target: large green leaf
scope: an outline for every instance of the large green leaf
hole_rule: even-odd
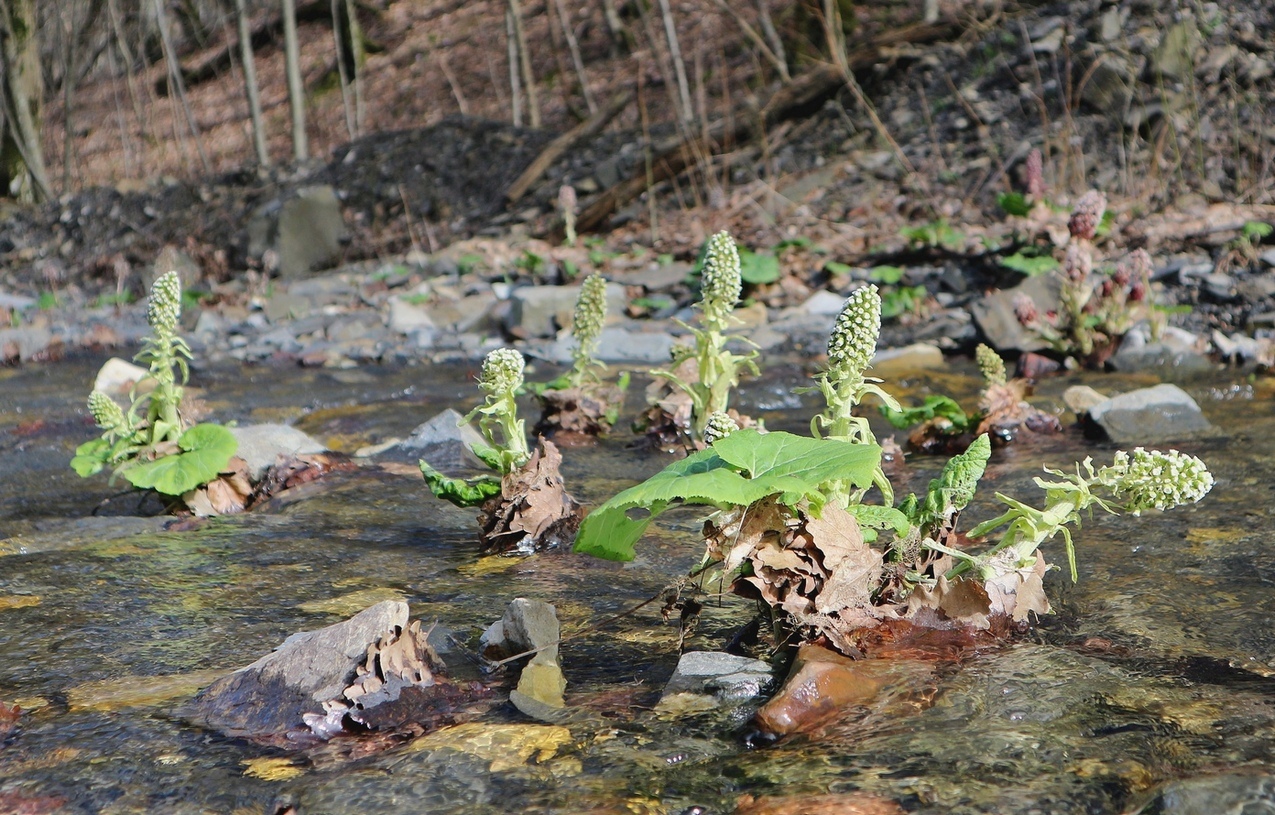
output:
[[[502,483],[500,478],[489,475],[480,476],[472,480],[453,478],[443,475],[422,459],[418,463],[427,485],[435,497],[446,500],[459,507],[466,508],[480,505],[490,498],[501,493]]]
[[[652,520],[674,503],[719,507],[747,506],[772,494],[791,505],[805,498],[821,504],[820,485],[833,480],[849,481],[860,487],[868,487],[880,458],[880,447],[832,439],[813,439],[780,432],[764,434],[747,428],[717,441],[712,447],[673,464],[642,483],[621,492],[589,514],[580,527],[574,550],[611,560],[631,560],[634,556],[634,546]]]
[[[219,425],[199,424],[185,431],[177,441],[181,453],[167,456],[123,470],[120,474],[136,487],[143,489],[152,489],[167,495],[179,496],[213,480],[223,471],[238,448],[238,442],[229,430]]]
[[[781,270],[778,258],[774,255],[769,253],[757,253],[744,249],[739,249],[740,263],[740,275],[743,282],[752,285],[762,285],[777,282],[781,276]]]
[[[111,448],[111,444],[105,438],[98,438],[77,446],[76,453],[69,464],[80,477],[88,477],[104,469],[109,460]]]

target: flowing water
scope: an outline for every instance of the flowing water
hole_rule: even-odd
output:
[[[472,513],[433,500],[417,476],[370,466],[301,489],[257,513],[168,530],[163,519],[129,516],[129,498],[102,476],[82,482],[66,466],[75,446],[94,434],[80,404],[100,360],[0,370],[0,699],[25,709],[17,731],[0,741],[0,812],[304,813],[635,813],[731,812],[743,793],[759,797],[830,796],[842,811],[947,813],[1130,812],[1175,782],[1155,806],[1184,814],[1195,798],[1216,802],[1252,796],[1275,764],[1275,535],[1270,530],[1275,472],[1274,386],[1226,372],[1182,383],[1229,438],[1185,447],[1207,459],[1219,483],[1198,506],[1136,519],[1097,516],[1078,533],[1080,581],[1073,587],[1054,571],[1046,583],[1057,613],[1020,641],[906,680],[822,731],[751,751],[738,738],[747,710],[665,713],[653,708],[677,658],[678,626],[660,618],[660,600],[625,614],[688,572],[699,557],[696,513],[681,510],[646,538],[633,564],[604,563],[558,551],[521,558],[480,558]],[[569,719],[558,726],[531,723],[507,706],[399,749],[348,762],[318,753],[291,755],[202,731],[175,715],[181,704],[215,676],[259,658],[292,632],[329,625],[382,598],[403,597],[450,650],[443,655],[458,677],[477,677],[465,650],[517,595],[552,601],[563,623]],[[218,421],[293,421],[339,450],[405,435],[445,406],[464,408],[475,398],[471,369],[418,367],[345,371],[269,368],[196,372],[203,398]],[[661,455],[629,449],[621,437],[594,449],[568,451],[563,473],[578,498],[593,504],[668,463]],[[994,489],[1032,500],[1039,467],[1112,452],[1072,433],[1040,445],[998,450],[987,478]],[[746,388],[741,401],[774,427],[801,431],[809,412],[788,392],[799,383],[792,367]],[[743,601],[726,598],[708,607],[687,648],[721,649],[753,612]],[[969,368],[903,380],[914,395],[937,389],[970,400],[976,386]],[[1110,392],[1155,382],[1149,377],[1091,380]],[[1052,381],[1039,392],[1037,404],[1055,405],[1066,382]],[[913,461],[917,490],[942,461]],[[993,507],[986,499],[966,514],[985,518]]]

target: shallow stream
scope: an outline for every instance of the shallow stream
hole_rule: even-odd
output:
[[[1199,505],[1141,518],[1093,517],[1076,538],[1081,579],[1073,587],[1055,570],[1046,583],[1057,612],[1024,639],[923,676],[904,676],[870,707],[848,711],[834,726],[755,751],[744,748],[739,711],[666,713],[653,708],[677,660],[678,626],[660,619],[660,601],[622,615],[686,574],[700,556],[697,513],[680,510],[643,542],[633,564],[608,564],[557,550],[523,558],[479,558],[473,514],[433,500],[418,477],[369,465],[279,498],[262,512],[165,531],[165,519],[129,517],[126,498],[102,476],[82,482],[66,465],[75,447],[94,433],[80,405],[101,359],[0,370],[0,699],[27,709],[14,734],[0,741],[0,812],[165,813],[433,813],[631,813],[732,812],[742,795],[828,801],[844,812],[1005,813],[1133,811],[1154,798],[1163,811],[1187,813],[1191,794],[1221,804],[1251,796],[1275,765],[1275,454],[1275,382],[1225,372],[1181,383],[1229,438],[1183,447],[1207,460],[1219,483]],[[292,633],[329,625],[382,598],[401,597],[452,649],[443,655],[458,676],[477,676],[465,650],[517,595],[554,602],[568,638],[561,649],[571,715],[563,727],[531,723],[507,706],[403,748],[355,761],[277,752],[201,731],[173,715],[181,703],[221,673],[254,661]],[[290,421],[341,451],[406,434],[445,407],[464,409],[476,398],[471,369],[430,367],[338,371],[264,367],[199,371],[194,380],[217,421]],[[669,459],[627,447],[624,434],[594,449],[568,450],[563,473],[576,497],[592,505],[662,467]],[[987,479],[993,489],[1036,501],[1031,479],[1045,463],[1060,466],[1088,455],[1109,461],[1112,450],[1071,432],[1045,443],[996,451]],[[799,365],[745,387],[741,405],[777,428],[802,431],[810,413],[789,391],[799,384]],[[706,609],[687,649],[720,649],[752,615],[750,604],[726,597]],[[941,390],[971,402],[976,386],[972,365],[902,379],[911,395]],[[1155,376],[1089,379],[1108,393],[1156,383]],[[942,461],[913,460],[911,489],[922,489]],[[1072,378],[1044,383],[1034,402],[1053,407]],[[993,506],[984,499],[966,517],[987,518]]]

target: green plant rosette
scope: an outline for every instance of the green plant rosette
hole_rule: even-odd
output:
[[[152,489],[166,495],[179,496],[213,480],[223,471],[238,449],[238,442],[228,429],[216,424],[199,424],[190,428],[178,438],[177,443],[182,452],[130,467],[120,473],[134,486],[141,489]]]

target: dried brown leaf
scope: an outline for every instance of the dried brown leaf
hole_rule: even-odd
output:
[[[561,454],[553,443],[542,439],[541,445],[524,465],[505,476],[502,482],[502,493],[484,502],[479,519],[483,549],[501,552],[520,551],[526,552],[571,543],[583,515],[583,508],[566,491],[560,472]]]

